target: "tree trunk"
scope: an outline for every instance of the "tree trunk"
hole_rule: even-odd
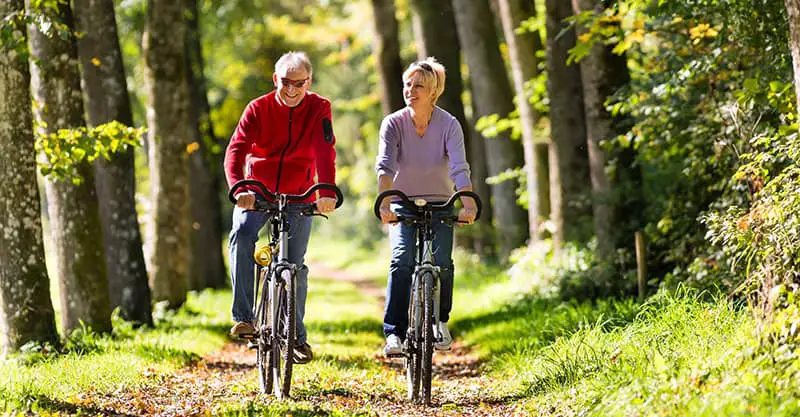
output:
[[[49,280],[45,263],[39,195],[36,178],[36,158],[32,128],[33,124],[30,102],[30,74],[26,55],[21,52],[27,51],[27,32],[22,19],[24,12],[23,0],[0,1],[0,15],[7,19],[7,24],[16,26],[14,31],[20,35],[11,39],[9,43],[0,45],[0,121],[0,182],[0,247],[0,327],[0,348],[3,354],[15,352],[28,342],[57,344],[58,340],[54,312],[49,290]]]
[[[77,186],[70,181],[47,179],[46,184],[47,202],[52,239],[55,250],[56,268],[61,294],[61,320],[65,333],[85,325],[98,332],[107,332],[111,330],[109,293],[102,236],[102,228],[95,185],[93,167],[87,162],[82,162],[76,167],[83,181]],[[49,38],[32,25],[31,30],[31,53],[36,62],[32,63],[31,70],[37,120],[42,123],[41,134],[52,134],[61,129],[70,129],[85,126],[84,113],[75,38],[63,39],[57,36]],[[68,4],[59,2],[56,18],[74,32],[74,23],[71,9]]]
[[[395,14],[394,0],[371,0],[374,18],[374,30],[375,34],[374,45],[381,92],[381,99],[383,114],[389,114],[404,107],[405,105],[402,93],[402,80],[403,66],[401,62],[398,29],[398,24]]]
[[[435,57],[446,69],[445,90],[438,100],[437,105],[452,114],[462,126],[465,137],[465,148],[471,171],[474,191],[483,198],[483,218],[491,220],[491,203],[489,185],[485,182],[488,174],[482,137],[477,137],[472,124],[467,122],[462,96],[464,89],[461,67],[461,51],[452,3],[448,1],[426,0],[413,0],[412,5],[416,29],[420,36],[417,42],[418,48],[418,59],[422,60],[429,56]],[[479,255],[486,256],[490,254],[492,245],[490,221],[481,221],[469,233],[467,241]]]
[[[151,310],[151,296],[142,247],[142,241],[136,209],[135,192],[134,154],[133,149],[114,155],[110,161],[102,159],[95,162],[96,190],[99,199],[109,283],[109,295],[112,309],[119,306],[121,317],[126,320],[149,325],[153,324]],[[128,126],[134,125],[114,13],[113,0],[74,0],[77,30],[84,35],[78,39],[78,51],[82,68],[83,87],[86,97],[87,117],[89,126],[96,126],[116,120]]]
[[[790,30],[790,44],[793,58],[794,78],[798,114],[800,117],[800,0],[785,0]]]
[[[543,229],[540,224],[550,216],[549,179],[548,166],[545,159],[537,158],[537,146],[535,139],[535,128],[538,118],[530,101],[530,95],[525,88],[525,83],[538,77],[538,64],[535,53],[543,48],[539,34],[527,32],[523,34],[515,33],[521,22],[536,15],[535,3],[531,1],[513,0],[498,0],[498,8],[509,53],[522,130],[525,165],[525,173],[527,182],[529,234],[532,240],[541,240]],[[540,156],[543,150],[546,156],[548,147],[545,143],[538,145]],[[543,161],[545,166],[539,166]]]
[[[145,82],[148,95],[148,147],[151,190],[150,251],[148,258],[151,285],[154,300],[167,302],[168,308],[177,308],[185,302],[188,278],[190,219],[188,184],[189,165],[187,149],[189,131],[187,109],[189,99],[186,78],[185,35],[185,8],[183,2],[171,0],[148,0],[143,45],[145,60]]]
[[[199,12],[196,0],[187,0],[189,13],[186,50],[187,56],[187,76],[191,100],[188,107],[188,114],[190,126],[190,143],[197,143],[199,147],[190,154],[190,196],[192,217],[191,238],[191,259],[189,271],[189,288],[196,290],[207,288],[225,288],[227,281],[227,276],[222,255],[222,245],[223,239],[221,205],[219,199],[221,185],[219,171],[222,163],[218,155],[212,155],[210,149],[217,140],[214,136],[210,116],[210,108],[207,97],[207,90],[199,27]]]
[[[503,59],[500,53],[491,10],[487,0],[453,0],[459,38],[470,72],[470,80],[474,112],[473,117],[477,118],[493,114],[506,118],[513,109],[512,94]],[[512,250],[525,244],[528,234],[527,215],[516,203],[517,180],[508,180],[491,186],[491,194],[494,214],[493,225],[498,233],[500,258],[505,261]],[[509,131],[485,141],[487,164],[490,175],[495,176],[507,170],[521,167],[524,162],[522,144],[511,140]]]
[[[580,71],[577,65],[570,66],[566,64],[569,49],[575,46],[576,38],[574,28],[565,29],[571,25],[563,20],[572,16],[572,8],[568,1],[560,0],[546,0],[546,8],[548,91],[550,100],[551,148],[550,160],[551,196],[551,215],[555,230],[553,241],[557,248],[567,241],[587,242],[591,231],[591,208],[588,201],[591,191],[588,156],[586,145],[586,132]]]

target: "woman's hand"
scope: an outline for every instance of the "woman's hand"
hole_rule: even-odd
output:
[[[469,208],[463,208],[459,210],[458,217],[458,221],[459,221],[458,225],[461,226],[468,224],[473,224],[475,219],[476,213],[475,209]]]
[[[397,216],[391,209],[389,205],[381,205],[380,209],[380,213],[382,224],[386,224],[397,221]]]

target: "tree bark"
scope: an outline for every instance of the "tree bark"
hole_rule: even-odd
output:
[[[225,288],[227,281],[227,276],[222,255],[223,236],[221,206],[219,198],[221,188],[220,173],[222,162],[219,155],[213,155],[210,149],[216,142],[210,117],[210,108],[208,100],[200,33],[199,28],[199,12],[196,0],[187,0],[188,15],[186,52],[187,56],[187,75],[190,98],[188,113],[190,127],[190,143],[197,143],[199,147],[190,154],[190,195],[192,219],[191,236],[191,259],[189,271],[189,288],[195,290],[207,288]]]
[[[512,93],[499,47],[493,22],[492,13],[487,0],[453,0],[459,38],[470,72],[470,81],[475,118],[495,114],[505,118],[513,110]],[[517,180],[508,180],[491,186],[491,196],[493,204],[493,225],[498,232],[499,254],[501,260],[507,259],[512,250],[525,244],[528,234],[527,215],[516,203]],[[522,166],[524,162],[522,145],[518,142],[512,141],[509,132],[505,132],[485,142],[487,163],[490,175],[496,176],[509,169],[514,169]]]
[[[136,209],[135,192],[134,153],[132,149],[112,156],[111,160],[100,159],[95,163],[96,187],[102,221],[111,308],[120,307],[121,317],[126,320],[149,325],[153,324],[151,310],[151,296],[142,247],[142,241]],[[86,97],[87,117],[89,126],[98,126],[115,120],[129,126],[133,126],[133,120],[112,0],[74,0],[77,30],[83,34],[78,39],[78,52],[82,69],[83,90]]]
[[[793,59],[794,79],[796,94],[796,108],[800,117],[800,0],[785,0],[790,30],[790,45]]]
[[[575,46],[576,38],[574,28],[565,29],[570,25],[563,20],[572,16],[572,8],[568,1],[560,0],[546,0],[546,18],[547,40],[546,48],[548,79],[548,92],[550,99],[551,148],[550,158],[551,198],[551,215],[554,225],[555,233],[553,237],[554,244],[558,248],[568,241],[586,242],[589,238],[591,227],[591,207],[588,201],[591,191],[581,77],[580,71],[577,65],[567,65],[568,50]]]
[[[188,279],[190,219],[188,184],[189,167],[187,150],[189,130],[187,113],[188,93],[186,78],[185,35],[186,28],[184,2],[170,0],[148,0],[143,45],[145,60],[145,82],[148,95],[147,109],[148,135],[148,147],[151,189],[150,252],[148,256],[148,266],[154,301],[166,301],[168,308],[177,308],[185,302]]]
[[[539,72],[536,51],[543,49],[540,37],[534,33],[515,33],[521,22],[536,15],[535,3],[531,1],[513,0],[499,0],[497,5],[509,53],[521,124],[527,184],[529,234],[532,240],[542,240],[544,228],[540,224],[550,216],[549,168],[546,158],[542,159],[541,155],[547,155],[548,147],[546,143],[535,143],[535,127],[539,118],[530,102],[530,96],[525,88],[525,83],[537,77]],[[537,150],[540,157],[537,158]]]
[[[11,42],[0,45],[0,129],[0,225],[0,306],[0,348],[3,354],[15,352],[28,342],[57,344],[58,340],[54,312],[49,290],[49,281],[45,261],[42,232],[40,198],[36,178],[36,156],[34,148],[32,113],[30,103],[30,75],[27,58],[27,31],[22,19],[24,12],[24,0],[0,1],[0,15],[9,20],[5,24],[15,25]]]
[[[61,294],[61,321],[65,333],[86,326],[98,332],[107,332],[111,330],[109,293],[102,236],[102,228],[92,166],[87,162],[82,162],[76,167],[83,181],[77,186],[70,181],[47,179],[46,184],[47,201],[52,239],[55,250],[56,268]],[[70,129],[85,126],[84,112],[75,38],[63,39],[57,36],[49,38],[32,25],[30,33],[32,56],[37,62],[32,63],[31,70],[37,120],[42,124],[41,134],[52,134],[61,129]],[[56,18],[74,32],[74,22],[69,4],[58,2]],[[29,1],[25,3],[31,12]]]
[[[436,104],[451,114],[462,124],[465,137],[465,149],[470,166],[474,192],[482,197],[483,207],[482,217],[490,220],[478,222],[474,229],[470,229],[467,242],[479,254],[485,257],[492,253],[492,228],[488,226],[492,217],[492,209],[489,185],[485,182],[488,175],[483,138],[476,135],[472,122],[468,122],[462,98],[464,86],[461,70],[461,51],[453,7],[451,1],[423,0],[412,0],[412,6],[418,40],[418,59],[422,60],[430,56],[435,57],[446,69],[445,89]]]
[[[383,114],[389,114],[404,107],[405,105],[402,93],[402,80],[403,66],[401,62],[398,29],[398,24],[395,14],[394,0],[371,0],[374,18],[374,30],[375,34],[374,43],[381,94],[381,99]]]

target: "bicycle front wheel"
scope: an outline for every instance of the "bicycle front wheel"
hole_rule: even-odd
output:
[[[290,394],[296,332],[296,310],[295,275],[287,269],[281,272],[281,282],[276,292],[276,303],[274,322],[276,331],[272,353],[275,359],[273,366],[274,394],[279,398],[289,397]]]
[[[269,281],[262,279],[261,281],[262,285],[260,289],[261,294],[256,309],[256,320],[258,328],[257,336],[257,364],[260,392],[266,394],[272,391],[272,379],[270,375],[271,364],[271,358],[269,354],[269,350],[271,335],[268,324],[269,320],[268,301]],[[264,277],[267,271],[263,269],[260,272],[260,277]]]
[[[423,283],[423,311],[424,311],[422,323],[422,338],[421,377],[421,398],[425,405],[431,405],[432,365],[432,360],[434,345],[433,323],[434,315],[434,302],[433,298],[434,294],[435,278],[433,273],[425,272],[422,277]]]

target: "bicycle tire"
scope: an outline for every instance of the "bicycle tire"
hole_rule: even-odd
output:
[[[273,290],[271,297],[270,322],[271,322],[271,343],[269,352],[270,376],[272,383],[272,393],[277,397],[282,396],[281,385],[282,354],[281,351],[281,335],[284,331],[282,324],[281,316],[284,309],[284,304],[282,286],[273,282],[271,283]],[[273,279],[277,278],[273,276]]]
[[[421,400],[427,406],[431,405],[432,364],[432,360],[434,345],[433,323],[434,313],[434,302],[433,297],[434,293],[435,277],[433,273],[427,272],[422,275],[423,287],[423,297],[424,311],[422,323],[423,334],[421,338],[422,343],[421,350]]]
[[[295,285],[296,275],[292,271],[287,269],[282,272],[283,280],[283,293],[284,307],[282,317],[285,319],[284,330],[280,335],[283,340],[286,354],[283,358],[283,365],[281,387],[281,394],[279,398],[290,397],[291,381],[294,359],[294,351],[297,327],[296,318],[296,300]]]
[[[409,326],[406,336],[406,358],[405,362],[408,394],[407,397],[411,402],[419,402],[420,386],[421,358],[421,344],[422,340],[420,335],[422,334],[421,319],[423,308],[421,301],[421,292],[419,276],[415,276],[412,282],[411,294],[408,313],[409,321]]]
[[[418,348],[419,344],[415,340],[414,332],[410,332],[407,336],[405,344],[406,351],[407,353],[404,358],[404,366],[406,371],[407,393],[407,400],[414,402],[418,400],[418,396],[420,383],[420,360],[421,356]]]
[[[259,300],[256,314],[258,329],[257,362],[259,385],[261,393],[266,394],[272,391],[272,379],[270,373],[272,359],[269,354],[269,350],[271,334],[268,330],[269,326],[268,309],[268,302],[269,280],[262,280],[261,296]],[[261,270],[261,276],[267,272],[263,270]]]

